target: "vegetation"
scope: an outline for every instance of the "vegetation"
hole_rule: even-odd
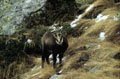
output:
[[[42,36],[45,32],[47,29],[47,27],[41,26],[39,28],[35,28],[31,29],[25,28],[23,29],[22,27],[18,28],[18,31],[14,34],[10,36],[6,35],[0,36],[0,71],[1,69],[0,74],[0,78],[2,79],[15,78],[13,77],[18,78],[19,78],[19,75],[16,75],[22,73],[26,71],[34,65],[33,60],[34,59],[30,56],[29,55],[31,54],[35,56],[36,56],[36,52],[38,56],[40,52],[40,46],[41,42],[40,40]],[[26,42],[28,38],[29,38],[34,40],[35,46],[31,48],[30,46],[30,48],[26,46],[25,47],[25,42]],[[29,49],[32,49],[32,53],[30,53]]]
[[[76,2],[82,4],[82,5],[86,4],[90,4],[94,2],[96,0],[76,0]]]
[[[29,24],[25,23],[27,20],[22,24],[20,28],[18,28],[17,32],[12,35],[8,36],[9,35],[1,35],[0,38],[0,79],[49,79],[47,78],[54,79],[52,76],[55,75],[55,79],[102,79],[100,78],[107,79],[119,79],[120,75],[120,62],[119,64],[120,56],[119,57],[120,49],[120,15],[118,7],[116,7],[112,0],[76,0],[76,1],[79,5],[80,3],[79,10],[82,9],[82,10],[81,14],[84,16],[77,22],[76,21],[77,26],[75,28],[71,28],[70,25],[71,20],[69,16],[63,14],[69,21],[65,23],[64,19],[59,19],[55,20],[55,22],[62,21],[61,23],[63,35],[67,36],[69,41],[69,47],[64,56],[63,65],[62,67],[57,67],[57,69],[56,70],[52,69],[52,64],[48,66],[47,67],[46,65],[44,69],[41,69],[41,58],[39,58],[39,57],[41,53],[40,47],[41,49],[41,41],[40,41],[43,34],[48,30],[49,30],[49,26],[42,25],[38,24],[33,24],[31,23],[33,20],[36,21],[38,20],[37,17],[29,19],[30,23],[30,27]],[[96,22],[96,20],[100,19],[96,17],[100,14],[104,16],[108,15],[107,19],[102,20],[98,22]],[[84,10],[92,4],[96,5],[88,12],[84,12],[86,11]],[[106,34],[104,35],[105,39],[104,40],[100,40],[100,33],[103,32]],[[29,39],[33,40],[31,44],[25,44],[28,39]],[[62,73],[56,76],[56,72],[60,72],[58,71],[62,70]],[[56,13],[55,9],[54,11],[49,11],[51,12],[50,14]],[[51,15],[50,19],[55,18],[57,18],[52,16]],[[10,21],[9,17],[8,19],[8,23]],[[58,13],[61,14],[62,10]],[[115,57],[117,54],[117,60]],[[52,23],[53,21],[49,21]],[[63,10],[66,12],[62,7]],[[72,19],[74,16],[73,14]],[[4,0],[7,1],[9,0]],[[70,6],[69,9],[71,8]]]
[[[118,14],[119,22],[120,20],[120,10]]]

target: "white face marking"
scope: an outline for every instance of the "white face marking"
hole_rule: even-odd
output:
[[[56,39],[56,42],[59,46],[60,45],[63,43],[63,37],[62,39],[59,43]]]

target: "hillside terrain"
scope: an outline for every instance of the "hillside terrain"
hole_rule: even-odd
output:
[[[120,24],[118,16],[119,9],[113,1],[105,0],[97,0],[89,5],[84,11],[83,13],[78,15],[74,21],[70,22],[71,27],[74,28],[73,36],[69,36],[69,47],[65,54],[64,58],[63,62],[64,61],[62,68],[60,68],[58,72],[60,74],[56,74],[54,68],[53,70],[51,66],[47,66],[46,68],[42,69],[40,67],[40,59],[35,59],[35,60],[37,63],[37,65],[28,72],[23,75],[22,76],[23,79],[49,79],[47,78],[52,79],[102,79],[100,78],[109,79],[119,79],[120,77],[120,61],[119,63],[120,57],[120,51],[119,40],[120,36],[119,31],[120,33],[119,27],[120,29]]]
[[[52,25],[51,26],[47,25],[48,26],[40,25],[36,25],[36,27],[32,27],[20,29],[14,34],[10,36],[8,36],[4,35],[0,40],[4,41],[0,43],[0,45],[5,45],[2,47],[0,47],[1,52],[2,52],[4,48],[6,49],[7,53],[9,52],[7,51],[13,52],[13,54],[8,54],[6,56],[6,52],[3,56],[1,54],[0,55],[2,61],[0,64],[0,78],[3,79],[56,79],[107,79],[120,79],[120,1],[118,0],[76,0],[76,3],[77,9],[75,14],[72,14],[75,16],[69,17],[71,19],[69,20],[64,17],[62,20],[61,17],[57,18],[53,25],[59,22],[60,20],[61,25],[59,26],[63,26],[62,31],[64,35],[68,38],[69,46],[64,55],[63,60],[62,66],[58,67],[60,66],[57,64],[57,68],[53,70],[52,63],[52,58],[50,55],[50,60],[51,64],[49,65],[45,64],[45,68],[41,68],[41,55],[40,44],[41,44],[40,40],[42,36]],[[30,39],[33,41],[29,44],[27,44],[28,39]],[[8,55],[13,56],[9,58],[3,58],[5,57],[2,56],[8,57],[10,56]],[[57,63],[59,62],[58,57],[57,59]],[[16,60],[14,61],[13,59],[12,61],[12,57]],[[68,11],[64,14],[69,13]],[[18,59],[17,57],[13,55],[17,55]],[[9,61],[9,63],[7,62],[5,61]],[[7,64],[8,66],[5,65]]]

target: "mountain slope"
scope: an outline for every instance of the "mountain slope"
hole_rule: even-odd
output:
[[[63,66],[59,69],[56,71],[60,73],[58,74],[57,75],[55,71],[51,66],[47,66],[43,69],[40,68],[40,65],[41,59],[39,59],[35,58],[35,63],[36,65],[28,72],[27,72],[20,77],[23,79],[102,79],[100,78],[107,79],[119,79],[120,77],[120,61],[119,63],[120,57],[120,26],[118,18],[118,14],[119,10],[118,7],[114,6],[117,5],[112,1],[114,0],[96,0],[95,2],[90,5],[90,7],[89,7],[72,22],[71,23],[71,27],[77,32],[73,32],[77,35],[76,37],[70,36],[69,39],[69,47],[65,54],[64,59]],[[94,5],[92,8],[91,5]]]

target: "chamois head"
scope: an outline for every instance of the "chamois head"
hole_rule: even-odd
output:
[[[59,24],[54,24],[49,28],[52,29],[51,31],[53,35],[56,40],[56,42],[59,46],[60,45],[64,42],[63,41],[62,28],[64,27]]]
[[[61,45],[63,42],[63,36],[61,32],[62,31],[55,31],[53,34],[54,38],[56,39],[56,43],[59,45]]]

